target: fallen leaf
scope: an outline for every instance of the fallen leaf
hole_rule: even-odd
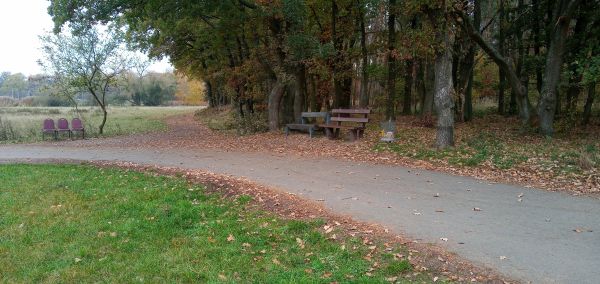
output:
[[[281,265],[280,261],[278,259],[274,258],[273,257],[272,262],[277,265]]]
[[[224,281],[228,279],[227,278],[225,275],[222,274],[220,274],[218,275],[219,279]]]
[[[332,274],[331,272],[326,272],[328,271],[324,272],[322,276],[320,277],[323,278],[329,278],[333,275]]]
[[[234,241],[235,239],[235,237],[231,234],[229,234],[228,238],[227,236],[227,241],[230,242]]]
[[[298,245],[301,249],[304,249],[305,247],[305,242],[299,238],[296,238],[296,241]]]
[[[76,263],[80,262],[83,260],[79,258],[75,258],[74,261]]]

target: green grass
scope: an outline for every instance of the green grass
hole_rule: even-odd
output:
[[[82,107],[78,115],[73,108],[63,107],[2,107],[0,110],[0,143],[18,143],[39,141],[42,139],[41,132],[43,120],[50,117],[56,121],[60,118],[64,117],[70,121],[73,117],[81,117],[85,125],[88,137],[94,137],[98,136],[98,128],[102,119],[102,113],[98,108]],[[166,126],[164,119],[169,116],[189,113],[193,113],[199,107],[110,107],[107,121],[104,131],[104,136],[115,136],[120,135],[165,130]]]
[[[460,124],[456,129],[455,136],[456,142],[454,147],[443,150],[437,150],[433,145],[435,138],[435,128],[426,128],[404,124],[399,127],[397,137],[397,143],[376,143],[372,149],[377,152],[392,152],[402,156],[435,162],[443,162],[447,165],[461,167],[474,167],[485,165],[496,169],[505,170],[521,167],[533,167],[550,172],[554,175],[589,175],[593,172],[597,173],[600,166],[600,142],[594,137],[598,131],[592,127],[586,132],[579,129],[574,129],[582,133],[558,134],[556,138],[548,139],[534,133],[523,133],[513,121],[499,117],[487,119],[483,119],[468,123]]]
[[[405,248],[395,247],[391,250],[374,253],[371,260],[364,259],[370,249],[358,239],[331,240],[319,231],[322,221],[310,222],[280,219],[269,213],[247,207],[252,198],[245,195],[234,200],[207,193],[202,186],[193,185],[180,178],[155,176],[115,169],[101,169],[89,166],[63,165],[0,165],[0,283],[47,283],[100,282],[115,283],[149,282],[158,283],[189,282],[318,283],[341,282],[370,283],[387,283],[386,277],[404,276],[412,277],[412,268],[407,260],[394,260],[393,253],[407,253]],[[422,274],[415,280],[429,282],[429,276]],[[376,261],[379,265],[371,269]]]

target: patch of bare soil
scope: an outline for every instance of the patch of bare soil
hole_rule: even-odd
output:
[[[299,196],[253,182],[243,178],[216,174],[199,170],[187,170],[170,167],[162,167],[123,162],[93,162],[92,164],[101,167],[114,167],[157,175],[166,175],[186,178],[190,182],[207,186],[208,192],[219,194],[226,198],[235,198],[244,195],[253,197],[250,204],[252,208],[264,210],[271,212],[284,219],[303,220],[320,219],[326,223],[320,231],[334,241],[341,241],[349,237],[360,238],[365,245],[376,245],[364,258],[368,260],[376,254],[386,253],[386,249],[396,246],[403,246],[407,248],[407,258],[415,268],[413,273],[427,273],[435,280],[444,278],[461,283],[511,283],[515,282],[494,273],[492,270],[478,267],[459,257],[431,244],[418,243],[403,236],[394,234],[380,225],[355,221],[350,217],[333,213],[317,202],[305,199]]]
[[[206,126],[194,119],[193,114],[168,118],[169,131],[119,137],[54,143],[58,145],[100,147],[173,149],[188,149],[205,150],[216,149],[221,151],[244,152],[263,152],[271,154],[294,155],[304,157],[345,159],[351,161],[400,166],[438,171],[495,182],[513,184],[555,191],[563,191],[577,195],[584,194],[599,197],[600,189],[600,173],[596,170],[576,176],[570,175],[556,175],[534,163],[526,163],[507,169],[500,169],[485,163],[474,167],[452,165],[440,160],[432,161],[420,160],[402,156],[392,152],[377,152],[373,150],[379,139],[379,133],[374,130],[367,130],[364,138],[356,142],[346,142],[342,140],[330,140],[324,137],[310,138],[305,134],[295,134],[287,136],[281,133],[265,133],[243,136],[228,132],[211,130]],[[415,126],[415,122],[408,119],[400,123],[399,129],[412,129],[418,127],[419,134],[418,141],[409,143],[430,143],[435,135],[433,129]],[[474,126],[458,125],[457,130],[457,142],[467,139],[466,135],[475,132]],[[504,131],[501,125],[501,121],[494,125],[488,125],[487,128],[500,132]],[[540,141],[523,141],[534,145]],[[525,140],[533,138],[524,137]]]

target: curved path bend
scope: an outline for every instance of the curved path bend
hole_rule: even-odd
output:
[[[394,231],[424,242],[436,243],[477,264],[489,267],[513,279],[538,283],[598,283],[600,279],[600,200],[508,185],[490,183],[466,177],[454,176],[435,172],[398,167],[354,163],[330,159],[316,159],[268,154],[225,152],[210,150],[175,150],[77,146],[55,146],[43,145],[0,145],[0,161],[8,162],[25,159],[59,159],[127,161],[136,163],[197,169],[243,177],[315,200],[324,200],[325,205],[335,212],[351,215],[358,220],[379,223]]]

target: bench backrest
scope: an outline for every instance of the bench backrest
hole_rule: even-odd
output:
[[[55,123],[53,119],[45,119],[43,123],[43,130],[55,130]]]
[[[58,121],[58,129],[61,130],[69,130],[69,124],[67,120],[68,119],[62,118],[61,117]]]
[[[302,112],[301,115],[301,123],[303,124],[307,124],[309,118],[313,118],[318,119],[316,118],[321,118],[323,119],[325,123],[329,123],[330,114],[327,112]]]
[[[330,118],[331,122],[337,122],[338,125],[341,125],[342,122],[359,123],[361,124],[363,128],[366,127],[366,123],[369,121],[368,116],[370,113],[370,109],[334,109],[330,112],[332,112],[332,117]]]
[[[83,130],[84,128],[82,121],[78,118],[73,118],[71,124],[72,129],[75,130]]]

